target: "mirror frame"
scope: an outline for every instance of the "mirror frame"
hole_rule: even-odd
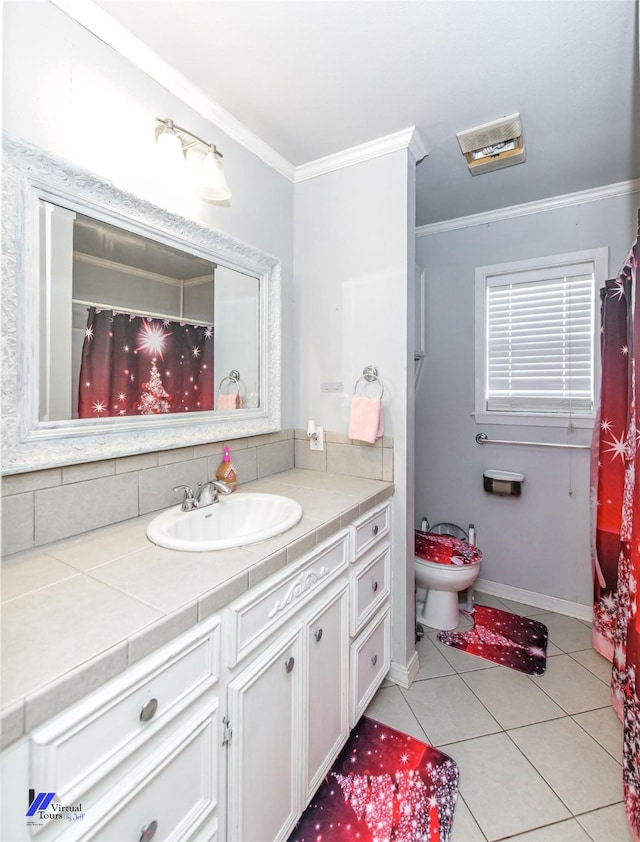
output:
[[[263,434],[281,429],[281,261],[227,234],[157,206],[120,189],[96,175],[55,157],[35,146],[3,134],[2,213],[2,331],[1,342],[2,378],[1,382],[3,475]],[[39,421],[40,360],[46,341],[41,335],[42,314],[39,213],[40,200],[51,202],[200,256],[257,278],[260,284],[260,407],[252,409],[113,418],[52,421]]]

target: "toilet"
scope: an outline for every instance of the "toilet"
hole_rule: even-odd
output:
[[[440,630],[450,630],[456,628],[459,622],[458,593],[471,588],[479,573],[482,554],[476,547],[464,541],[451,536],[415,530],[415,578],[417,593],[416,623]]]

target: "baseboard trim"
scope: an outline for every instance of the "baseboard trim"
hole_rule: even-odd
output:
[[[592,621],[592,606],[573,602],[548,595],[506,585],[479,578],[475,584],[475,590],[500,598],[508,599],[561,614],[590,622]]]
[[[414,652],[408,664],[404,665],[397,662],[391,662],[390,669],[386,676],[386,679],[406,689],[410,687],[418,673],[420,665],[417,651]]]

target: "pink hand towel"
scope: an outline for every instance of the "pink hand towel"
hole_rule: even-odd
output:
[[[355,395],[351,401],[349,428],[348,434],[349,438],[373,444],[384,432],[382,402],[380,398],[368,398],[363,396]]]
[[[221,394],[218,396],[217,407],[218,410],[226,410],[242,408],[242,401],[240,395],[236,393],[230,394]]]

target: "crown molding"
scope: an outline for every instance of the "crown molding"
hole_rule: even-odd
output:
[[[408,149],[416,161],[420,160],[428,154],[427,148],[415,126],[405,129],[309,162],[295,168],[295,183],[303,181],[385,155],[392,152],[404,149]]]
[[[222,107],[204,94],[201,90],[145,45],[92,0],[50,0],[50,2],[158,83],[290,181],[295,183],[405,148],[419,161],[427,155],[428,151],[418,131],[412,127],[307,163],[296,167]]]
[[[610,185],[513,206],[421,226],[416,228],[416,237],[428,236],[434,234],[502,221],[509,219],[562,208],[621,196],[640,191],[640,178]]]
[[[91,0],[49,0],[54,5],[129,61],[233,139],[289,180],[294,181],[296,167],[223,108],[205,95],[200,89],[178,72]]]

